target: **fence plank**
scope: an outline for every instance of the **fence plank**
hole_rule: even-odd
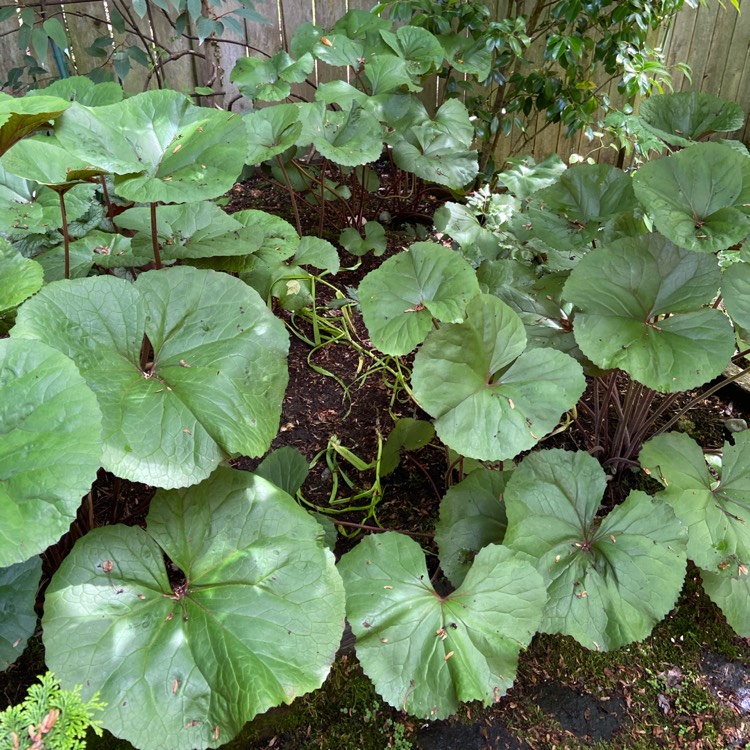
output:
[[[163,61],[161,68],[165,85],[176,90],[186,93],[192,93],[197,83],[197,72],[196,57],[191,54],[195,49],[195,43],[185,36],[178,36],[175,31],[174,23],[179,13],[171,6],[168,11],[155,8],[151,18],[152,31],[154,39],[158,46],[168,53],[168,57]]]
[[[104,58],[92,56],[85,50],[91,47],[96,39],[109,36],[104,7],[104,3],[100,0],[74,5],[70,5],[66,8],[65,17],[71,53],[75,61],[75,72],[79,75],[84,75],[101,66],[105,62]],[[111,62],[104,66],[109,71],[113,70]],[[110,47],[107,52],[112,52]]]
[[[289,46],[297,27],[303,23],[314,22],[314,0],[281,0],[280,7],[283,13],[281,42]],[[307,82],[292,85],[292,96],[294,101],[313,101],[318,78],[314,69]],[[323,64],[317,62],[317,66]],[[336,77],[340,77],[339,71]]]
[[[11,69],[22,66],[23,53],[18,47],[18,36],[17,32],[19,25],[17,19],[12,18],[0,23],[0,60],[2,64],[2,68],[0,71],[0,84],[4,84],[8,78],[8,73]]]

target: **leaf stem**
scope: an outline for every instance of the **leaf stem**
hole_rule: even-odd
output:
[[[163,268],[161,261],[157,227],[156,202],[151,202],[150,205],[151,232],[152,246],[156,270]]]

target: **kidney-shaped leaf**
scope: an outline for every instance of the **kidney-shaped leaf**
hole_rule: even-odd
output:
[[[543,581],[530,564],[515,557],[508,549],[497,544],[486,547],[477,556],[461,587],[444,598],[436,593],[430,582],[423,553],[418,544],[404,535],[390,532],[368,537],[340,560],[339,567],[347,593],[347,615],[356,639],[357,657],[376,689],[389,704],[421,718],[442,719],[456,712],[461,701],[481,700],[485,705],[495,702],[513,685],[519,651],[528,645],[537,628],[545,599]]]
[[[530,454],[512,474],[504,494],[508,523],[504,544],[533,560],[547,583],[549,597],[541,627],[544,632],[568,634],[590,649],[613,649],[646,637],[673,606],[681,590],[686,566],[685,531],[667,504],[655,501],[643,492],[634,491],[601,521],[596,515],[606,484],[604,472],[594,458],[583,452],[568,452],[555,449]]]
[[[575,314],[574,335],[583,353],[598,366],[605,369],[620,368],[648,387],[661,392],[681,391],[700,385],[721,373],[734,352],[734,335],[728,319],[721,311],[706,306],[713,300],[720,283],[720,272],[714,256],[680,249],[657,234],[619,240],[582,258],[565,284],[563,296],[581,310]]]
[[[703,588],[713,602],[721,609],[729,624],[737,634],[745,638],[750,637],[750,578],[748,574],[747,565],[734,565],[723,571],[712,573],[702,569],[701,574]]]
[[[38,555],[26,561],[4,568],[0,568],[0,669],[5,670],[23,653],[28,639],[33,633],[36,627],[37,617],[34,607],[42,571],[42,561]]]
[[[435,541],[438,546],[441,569],[456,588],[462,583],[471,566],[476,555],[482,548],[491,543],[501,544],[508,524],[502,499],[504,489],[511,472],[483,468],[472,472],[463,480],[449,489],[441,501],[439,518],[435,532]]]
[[[433,319],[443,322],[457,322],[463,318],[468,301],[479,293],[479,286],[473,269],[461,255],[437,243],[420,242],[414,244],[406,251],[387,260],[378,268],[370,272],[362,281],[359,288],[359,296],[364,320],[374,345],[384,353],[403,356],[413,350],[433,328]]]
[[[672,506],[676,515],[688,528],[687,552],[689,557],[701,568],[711,573],[724,571],[734,558],[741,563],[750,563],[750,433],[744,432],[735,435],[735,446],[725,442],[720,482],[716,482],[709,471],[700,446],[687,435],[680,433],[659,434],[644,445],[639,457],[642,466],[665,487],[658,495]]]
[[[72,362],[58,351],[38,341],[0,340],[0,388],[4,400],[0,413],[0,566],[5,567],[23,561],[43,551],[65,533],[74,519],[82,497],[90,488],[100,464],[101,442],[101,415],[94,396]]]
[[[647,163],[641,166],[633,178],[633,186],[637,197],[652,217],[657,230],[678,245],[693,250],[712,253],[726,248],[744,239],[750,231],[750,219],[738,204],[747,171],[741,167],[742,157],[731,147],[718,143],[698,143],[680,152]]]
[[[154,496],[145,530],[135,527],[115,526],[94,530],[79,541],[52,580],[45,601],[44,634],[47,662],[66,685],[83,684],[86,695],[97,688],[107,705],[103,715],[103,726],[142,750],[189,750],[224,745],[253,716],[319,687],[327,675],[343,632],[343,588],[330,553],[321,547],[319,525],[285,493],[264,480],[247,473],[222,468],[204,483],[185,491],[163,491]],[[184,577],[170,585],[164,554],[178,567]]]
[[[525,352],[526,337],[521,320],[507,305],[494,296],[480,295],[470,300],[463,323],[445,325],[429,334],[415,359],[412,382],[415,395],[422,408],[435,418],[435,428],[442,441],[462,455],[483,460],[504,460],[532,447],[557,425],[561,414],[574,406],[585,388],[585,381],[580,365],[568,355],[551,349],[541,349]]]
[[[250,57],[239,58],[230,75],[230,80],[236,84],[243,95],[251,99],[259,99],[265,101],[279,101],[288,97],[291,91],[290,84],[302,82],[313,70],[315,62],[311,54],[305,53],[299,60],[295,60],[286,52],[282,50],[269,59]]]
[[[640,104],[639,117],[647,129],[669,144],[685,147],[714,132],[730,132],[742,127],[744,120],[743,112],[738,104],[708,93],[695,91],[696,92],[675,92],[649,97]]]
[[[54,131],[62,146],[92,166],[114,173],[116,192],[124,198],[140,202],[158,201],[179,203],[211,199],[229,190],[242,169],[246,153],[244,121],[239,116],[214,109],[198,107],[182,94],[167,89],[141,93],[117,104],[90,108],[74,103]]]
[[[74,360],[98,398],[103,414],[104,438],[102,465],[120,477],[164,487],[181,487],[204,480],[227,454],[263,455],[275,436],[287,377],[286,358],[289,340],[282,323],[271,314],[255,291],[226,274],[181,267],[163,273],[155,271],[140,275],[134,285],[114,277],[97,277],[48,285],[22,308],[12,333],[17,338],[38,338],[62,350]],[[141,356],[145,333],[153,349],[153,358]]]
[[[301,133],[302,125],[299,118],[299,108],[293,104],[282,104],[249,112],[244,118],[247,134],[247,140],[248,152],[246,158],[247,164],[257,164],[284,152],[293,145]]]

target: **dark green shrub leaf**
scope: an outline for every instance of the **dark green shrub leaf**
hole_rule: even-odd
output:
[[[253,474],[222,468],[200,485],[183,491],[159,491],[152,501],[145,530],[137,527],[113,526],[94,530],[79,540],[52,580],[45,599],[44,634],[47,663],[65,683],[84,685],[87,698],[97,688],[107,705],[102,720],[104,727],[143,750],[191,750],[224,744],[257,714],[320,686],[329,671],[343,630],[344,592],[330,552],[322,548],[320,526],[282,491]],[[165,565],[164,555],[179,569],[182,579],[171,585]],[[107,678],[102,680],[101,664],[107,663]]]
[[[519,651],[528,645],[537,628],[545,599],[543,582],[531,565],[515,557],[508,549],[497,544],[486,547],[477,556],[461,587],[443,598],[431,586],[422,550],[416,542],[402,535],[390,532],[366,538],[340,560],[339,567],[346,589],[348,618],[356,638],[357,658],[377,690],[389,704],[416,716],[434,719],[444,718],[458,711],[459,702],[479,700],[486,705],[497,701],[513,684]]]

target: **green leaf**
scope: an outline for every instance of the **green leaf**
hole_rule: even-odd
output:
[[[12,174],[49,186],[67,186],[81,180],[87,180],[105,173],[104,170],[93,167],[67,150],[54,138],[45,136],[37,138],[29,137],[14,145],[2,158],[2,163],[5,169]]]
[[[750,328],[750,265],[746,262],[736,262],[725,268],[722,274],[722,283],[721,290],[724,304],[728,313],[735,322],[744,328]]]
[[[750,173],[742,167],[743,161],[732,147],[717,143],[699,143],[669,156],[649,162],[641,166],[633,178],[633,186],[638,199],[653,218],[656,229],[679,246],[693,250],[711,253],[724,249],[744,239],[750,232],[750,218],[741,211],[740,195],[745,187],[746,176]]]
[[[735,446],[725,442],[720,481],[716,482],[709,471],[701,447],[685,434],[669,433],[656,436],[643,445],[639,458],[640,462],[653,478],[661,482],[664,488],[658,495],[673,507],[675,513],[688,529],[687,554],[699,567],[711,573],[720,573],[734,560],[744,563],[750,562],[750,528],[747,522],[750,517],[750,433],[743,432],[735,435]]]
[[[306,53],[298,60],[294,60],[283,49],[269,59],[249,57],[240,58],[236,63],[230,75],[230,80],[237,85],[241,93],[248,98],[266,101],[279,101],[288,97],[291,91],[290,84],[303,82],[312,71],[315,64],[312,54]]]
[[[380,36],[392,51],[406,61],[409,73],[413,75],[422,75],[439,70],[444,57],[443,47],[438,39],[426,29],[412,25],[405,25],[397,28],[395,33],[384,30],[380,30]]]
[[[35,556],[24,562],[0,569],[0,669],[5,670],[23,653],[28,639],[34,632],[38,620],[34,608],[42,570],[42,562],[40,556]]]
[[[263,234],[248,229],[210,201],[158,207],[157,215],[157,232],[162,260],[192,259],[222,256],[248,255],[259,249]],[[150,209],[145,207],[130,208],[117,216],[117,226],[123,229],[133,230],[138,233],[132,238],[132,253],[139,258],[142,265],[148,257],[153,257],[150,215]]]
[[[576,222],[585,226],[592,222],[601,223],[619,214],[633,211],[637,204],[633,190],[631,178],[622,171],[608,164],[577,164],[561,173],[557,183],[537,192],[535,197],[568,221]]]
[[[255,474],[267,480],[293,497],[301,487],[309,473],[309,465],[306,458],[296,449],[290,446],[284,446],[268,454],[256,469]]]
[[[36,261],[25,258],[12,248],[6,240],[0,238],[0,276],[3,280],[0,290],[0,312],[15,307],[40,289],[43,284],[43,269]]]
[[[0,99],[0,155],[4,154],[12,145],[39,128],[55,120],[70,106],[69,102],[54,96],[37,96],[33,97],[14,98],[11,97]]]
[[[481,468],[471,473],[463,480],[449,489],[441,501],[439,518],[435,532],[435,541],[438,546],[441,569],[455,588],[462,584],[480,550],[490,544],[501,544],[505,535],[507,524],[506,512],[502,499],[503,493],[511,472]]]
[[[302,132],[297,142],[299,146],[313,145],[326,158],[342,166],[357,166],[376,161],[382,152],[384,131],[380,123],[365,111],[355,105],[349,112],[328,110],[322,102],[305,105],[300,112],[302,123]]]
[[[531,560],[546,580],[549,597],[541,627],[544,632],[568,634],[588,648],[608,650],[645,638],[674,605],[682,586],[686,567],[685,544],[686,533],[668,505],[654,500],[643,492],[634,491],[603,519],[596,517],[606,485],[605,473],[595,459],[585,452],[569,452],[555,449],[532,453],[516,468],[506,486],[504,497],[508,521],[504,544]]]
[[[321,238],[310,236],[305,236],[300,239],[298,247],[293,257],[293,261],[297,264],[302,265],[308,265],[326,272],[330,274],[334,274],[338,273],[340,266],[340,262],[338,253],[335,247],[329,242]]]
[[[158,201],[180,203],[214,198],[230,189],[240,172],[245,159],[245,127],[242,117],[214,109],[197,107],[186,96],[170,90],[156,90],[139,94],[113,105],[89,108],[74,103],[54,131],[62,146],[92,166],[114,173],[116,192],[125,199],[141,202]]]
[[[67,78],[54,81],[44,89],[32,90],[25,96],[56,96],[69,102],[75,101],[86,106],[102,106],[116,103],[122,101],[124,95],[122,87],[114,82],[96,83],[86,76],[72,76]]]
[[[478,554],[461,587],[447,596],[439,596],[431,586],[423,552],[416,542],[400,534],[391,532],[369,536],[342,558],[338,566],[346,587],[348,619],[355,635],[357,658],[380,695],[391,705],[421,718],[440,719],[457,712],[460,702],[479,700],[486,706],[498,700],[514,681],[519,651],[528,645],[538,626],[545,599],[543,581],[533,568],[500,545],[489,545]]]
[[[46,35],[55,42],[62,52],[69,46],[65,30],[63,26],[57,18],[52,17],[45,20],[42,27]],[[48,94],[52,94],[54,92],[47,92]]]
[[[428,332],[433,329],[433,319],[443,322],[458,322],[462,320],[468,301],[479,293],[479,287],[473,269],[461,256],[450,249],[436,243],[422,242],[414,244],[406,251],[386,260],[381,266],[367,274],[360,284],[359,295],[364,320],[373,343],[380,351],[397,356],[407,354],[423,341]]]
[[[553,185],[568,167],[557,154],[553,154],[537,164],[531,156],[522,156],[509,159],[510,168],[498,174],[499,183],[507,188],[509,192],[520,200],[524,200],[541,189]]]
[[[346,251],[356,256],[362,256],[372,251],[374,256],[380,256],[385,252],[387,245],[387,239],[385,233],[385,229],[378,221],[369,221],[364,225],[365,237],[363,238],[359,230],[353,227],[348,227],[342,231],[339,238],[339,242]]]
[[[473,180],[478,171],[476,152],[470,149],[474,129],[465,106],[456,99],[450,99],[440,107],[433,121],[420,122],[405,129],[396,128],[390,138],[393,148],[393,157],[397,166],[422,178],[455,189],[459,189]]]
[[[282,104],[249,112],[244,118],[247,134],[248,153],[245,160],[249,164],[255,164],[268,160],[274,156],[282,153],[294,145],[302,130],[302,124],[299,118],[299,108],[293,104]]]
[[[282,399],[287,380],[286,360],[288,337],[281,322],[276,319],[253,290],[226,274],[181,267],[164,272],[154,271],[141,274],[134,284],[109,276],[54,283],[44,288],[21,308],[13,334],[16,338],[41,339],[65,352],[75,361],[91,388],[96,392],[103,413],[104,441],[102,464],[117,476],[163,487],[182,487],[204,480],[226,455],[264,455],[277,431]],[[149,364],[140,362],[145,333],[155,353]]]
[[[748,579],[747,566],[743,565],[739,571],[735,566],[724,571],[713,573],[701,569],[701,577],[704,590],[713,602],[721,609],[729,624],[739,636],[746,638],[750,636],[750,583]]]
[[[556,426],[562,413],[573,407],[583,393],[585,382],[580,365],[567,355],[549,348],[525,352],[526,338],[521,320],[504,302],[490,295],[480,295],[469,301],[464,322],[460,324],[447,324],[429,334],[415,359],[412,381],[415,396],[421,407],[435,418],[436,432],[443,442],[464,456],[486,460],[504,460],[532,447]]]
[[[0,413],[0,505],[0,567],[10,566],[40,553],[66,532],[74,519],[83,495],[88,492],[100,465],[101,439],[101,414],[94,396],[72,362],[56,350],[40,342],[3,339],[0,343],[0,386],[3,396],[3,407]]]
[[[708,93],[695,91],[672,93],[651,96],[640,102],[639,117],[646,129],[670,145],[686,147],[714,132],[730,132],[740,129],[744,122],[744,113],[739,105]]]
[[[713,256],[681,249],[657,234],[620,240],[587,255],[580,260],[564,287],[564,298],[578,307],[574,323],[574,335],[583,353],[603,369],[621,368],[641,383],[660,392],[684,391],[708,381],[722,372],[734,352],[734,337],[728,318],[720,311],[706,306],[713,300],[720,282],[719,268]]]
[[[184,491],[159,491],[151,503],[146,529],[116,525],[95,530],[80,539],[55,575],[45,596],[44,637],[47,663],[66,684],[83,684],[86,698],[97,688],[107,705],[102,714],[103,726],[142,750],[188,750],[217,746],[231,739],[255,715],[319,687],[327,675],[343,632],[343,589],[330,552],[320,546],[320,526],[285,493],[264,480],[246,472],[222,468],[202,484]],[[184,582],[170,585],[164,555],[184,574]],[[107,663],[106,679],[102,679],[101,663]]]
[[[400,461],[400,455],[401,449],[412,451],[418,450],[431,442],[435,434],[434,428],[431,423],[423,420],[405,417],[398,420],[383,444],[380,467],[380,475],[385,476],[395,471]]]

